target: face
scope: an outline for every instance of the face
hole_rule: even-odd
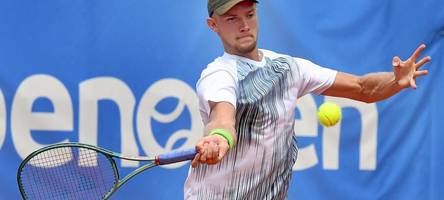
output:
[[[256,7],[255,3],[248,1],[244,1],[239,3],[229,10],[228,12],[221,16],[215,14],[207,20],[208,25],[212,30],[218,34],[222,41],[224,45],[226,51],[233,54],[240,55],[248,54],[256,49],[258,30],[258,25],[256,13]]]

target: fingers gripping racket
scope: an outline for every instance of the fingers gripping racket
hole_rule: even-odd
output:
[[[90,145],[78,143],[61,143],[48,146],[38,150],[32,153],[23,160],[18,170],[17,179],[20,191],[23,199],[42,199],[46,200],[55,199],[80,199],[84,200],[97,199],[107,199],[120,187],[137,174],[155,166],[169,164],[193,159],[196,154],[196,149],[164,154],[154,157],[129,157],[98,147]],[[114,159],[121,159],[137,161],[145,161],[149,163],[138,168],[123,178],[119,180],[119,173]]]

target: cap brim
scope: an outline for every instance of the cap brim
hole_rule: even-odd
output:
[[[230,1],[221,6],[214,11],[215,14],[219,15],[223,15],[233,7],[237,4],[244,1],[250,1],[256,3],[258,3],[258,1],[254,0],[233,0],[235,1]]]

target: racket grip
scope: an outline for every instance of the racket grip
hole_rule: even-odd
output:
[[[156,166],[157,165],[162,165],[174,163],[183,161],[190,160],[194,159],[194,158],[196,154],[197,153],[195,148],[191,149],[188,149],[186,150],[169,153],[162,154],[157,156],[155,159]]]

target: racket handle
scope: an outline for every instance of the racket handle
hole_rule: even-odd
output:
[[[174,163],[183,161],[190,160],[194,159],[194,158],[196,154],[197,153],[195,148],[191,149],[188,149],[186,150],[169,153],[167,153],[156,156],[155,161],[156,165],[162,165]]]

